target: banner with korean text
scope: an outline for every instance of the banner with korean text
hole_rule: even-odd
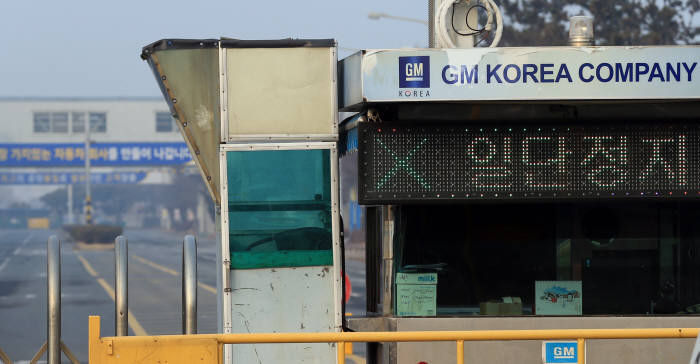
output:
[[[92,166],[138,166],[175,165],[187,163],[192,159],[188,149],[185,143],[169,142],[171,143],[94,143],[90,146],[89,155]],[[59,144],[0,144],[0,167],[72,167],[85,165],[85,149],[83,143],[61,143]]]

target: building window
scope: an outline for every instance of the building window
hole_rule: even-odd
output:
[[[88,113],[82,112],[72,112],[72,133],[85,133],[85,122],[86,114],[89,114],[90,126],[91,126],[90,130],[91,132],[104,133],[106,132],[106,113],[100,112],[92,112]]]
[[[64,112],[34,112],[34,132],[39,133],[47,133],[51,132],[58,133],[68,133],[68,113]]]
[[[50,114],[46,112],[35,112],[34,115],[34,133],[43,133],[51,131]]]
[[[106,113],[89,113],[90,127],[90,132],[105,133],[106,131]]]
[[[81,112],[73,112],[72,115],[72,132],[75,133],[84,133],[85,131],[85,113]]]
[[[68,133],[68,113],[64,112],[58,112],[56,113],[51,113],[51,126],[54,133]]]
[[[156,112],[156,132],[172,132],[174,129],[174,121],[169,112]]]

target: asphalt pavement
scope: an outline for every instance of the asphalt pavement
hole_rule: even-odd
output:
[[[46,279],[46,241],[51,234],[61,235],[60,231],[42,230],[0,230],[0,348],[16,363],[27,363],[46,339],[47,326]],[[128,230],[123,233],[129,239],[129,335],[181,334],[181,252],[183,235],[149,230]],[[101,315],[101,333],[106,336],[114,334],[114,253],[112,249],[102,250],[84,249],[62,238],[61,256],[62,322],[62,340],[83,364],[87,362],[88,316]],[[216,305],[215,238],[198,236],[198,333],[215,333],[217,329]],[[354,289],[345,311],[357,315],[364,315],[364,261],[348,260],[345,266]],[[355,344],[354,355],[350,357],[351,361],[360,362],[365,351],[365,344]]]

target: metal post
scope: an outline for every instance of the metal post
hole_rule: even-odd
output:
[[[182,269],[182,306],[183,334],[197,334],[197,250],[195,237],[191,235],[187,235],[184,239],[183,244]]]
[[[61,356],[61,290],[60,247],[60,242],[56,234],[49,237],[47,244],[47,300],[48,304],[47,317],[48,328],[47,333],[48,350],[47,357],[49,364],[60,364]]]
[[[391,316],[393,313],[393,277],[394,269],[393,265],[394,255],[394,219],[396,208],[394,205],[381,206],[382,222],[382,265],[381,269],[382,273],[382,314],[385,316]]]
[[[337,343],[337,363],[335,364],[345,364],[345,342],[341,341],[340,341],[338,342]]]
[[[465,361],[464,354],[464,340],[458,340],[456,341],[457,347],[457,354],[456,352],[457,358],[457,364],[464,364],[464,359]]]
[[[90,180],[91,176],[90,171],[91,166],[90,163],[90,136],[91,122],[89,113],[85,113],[85,147],[84,145],[85,153],[85,171],[86,175],[85,188],[85,224],[90,225],[92,224],[92,218],[91,195],[91,185]]]
[[[115,336],[128,336],[128,241],[126,237],[120,235],[115,240],[115,245],[114,249],[115,255]]]
[[[585,347],[586,347],[585,343],[585,339],[581,338],[580,337],[577,341],[578,360],[578,364],[584,364],[586,363],[585,356],[586,351]]]

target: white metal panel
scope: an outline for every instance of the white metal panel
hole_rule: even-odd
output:
[[[226,62],[225,75],[227,86],[227,113],[226,117],[228,140],[310,139],[323,140],[337,140],[337,55],[334,47],[292,47],[290,48],[226,48],[221,51],[227,54],[221,59]]]
[[[305,267],[238,270],[231,270],[232,297],[233,333],[299,332],[321,332],[338,331],[334,324],[334,273],[333,266]],[[325,364],[335,362],[335,345],[323,344],[297,344],[277,345],[264,344],[260,345],[238,345],[233,348],[233,363],[312,363]]]
[[[700,99],[700,46],[657,46],[653,47],[556,47],[387,50],[365,51],[361,64],[362,74],[359,87],[363,89],[361,101],[372,102],[459,101],[598,100],[696,99]],[[352,57],[342,61],[344,70],[343,93],[351,94],[358,82],[347,68],[357,65]],[[400,67],[400,61],[418,65],[421,72],[419,77]],[[399,87],[403,77],[404,87]],[[340,107],[354,106],[346,103]],[[421,57],[410,61],[409,57]],[[410,87],[406,81],[413,81]],[[358,103],[356,96],[352,101]]]
[[[339,75],[342,88],[342,92],[340,94],[340,102],[341,106],[346,105],[354,105],[362,102],[363,93],[362,80],[362,63],[364,52],[362,51],[351,55],[341,61],[339,67]]]

